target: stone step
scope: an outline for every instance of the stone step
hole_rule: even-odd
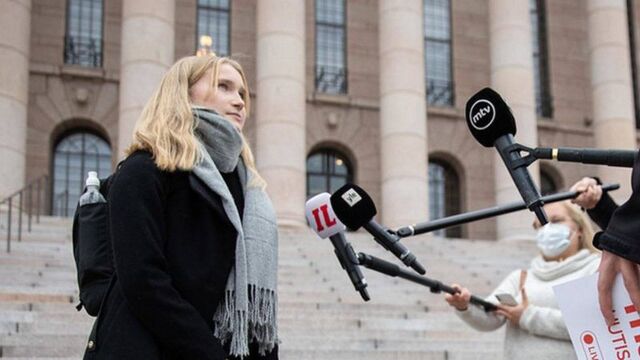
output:
[[[284,360],[325,360],[329,359],[334,360],[494,360],[500,357],[500,353],[493,351],[463,351],[388,351],[384,350],[364,351],[326,350],[317,351],[299,350],[290,350],[285,348],[279,352],[280,358]]]
[[[84,346],[58,346],[36,345],[21,345],[17,346],[7,345],[0,345],[0,358],[5,359],[17,358],[21,360],[28,358],[40,360],[48,358],[57,359],[63,358],[76,359],[82,359],[84,352]]]

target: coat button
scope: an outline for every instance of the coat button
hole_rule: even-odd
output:
[[[90,340],[87,345],[87,347],[89,350],[93,350],[95,347],[95,342],[92,340]]]

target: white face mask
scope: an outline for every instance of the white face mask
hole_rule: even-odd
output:
[[[538,229],[536,239],[538,248],[539,248],[544,256],[549,257],[556,257],[563,253],[570,245],[570,239],[571,229],[566,225],[560,224],[549,223]]]

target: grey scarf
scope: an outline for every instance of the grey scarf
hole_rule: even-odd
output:
[[[238,131],[232,123],[211,110],[200,108],[192,108],[197,122],[196,134],[204,146],[202,161],[192,170],[209,188],[221,197],[224,209],[237,232],[234,266],[227,281],[225,295],[214,316],[215,330],[214,335],[221,340],[223,344],[230,343],[230,354],[236,356],[249,356],[248,342],[256,342],[259,346],[259,352],[263,355],[274,348],[277,342],[277,271],[278,237],[275,213],[270,200],[265,191],[258,187],[248,186],[254,174],[246,168],[240,156],[243,140]],[[237,165],[245,200],[242,222],[232,195],[220,173],[233,171]]]

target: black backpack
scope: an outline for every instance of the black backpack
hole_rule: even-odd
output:
[[[108,203],[96,203],[77,206],[74,217],[72,235],[74,259],[76,264],[79,293],[79,303],[76,307],[79,312],[83,307],[90,316],[97,316],[99,312],[105,295],[115,272],[113,262]],[[105,179],[100,180],[100,192],[107,200],[110,185],[115,175],[114,173]]]

